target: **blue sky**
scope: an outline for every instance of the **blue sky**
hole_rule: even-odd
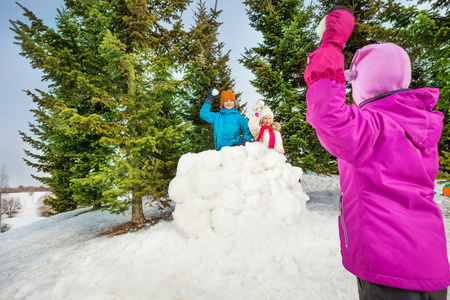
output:
[[[14,33],[9,29],[11,25],[9,20],[20,20],[26,22],[22,9],[15,3],[16,1],[33,12],[38,18],[43,19],[46,25],[53,26],[57,8],[62,8],[64,0],[0,0],[0,39],[3,43],[1,48],[0,63],[0,89],[2,93],[0,100],[0,168],[3,163],[9,180],[8,185],[12,187],[33,185],[37,186],[42,184],[33,179],[30,174],[36,174],[35,170],[27,166],[23,160],[25,156],[23,149],[33,150],[20,139],[19,131],[29,132],[28,123],[34,123],[34,116],[29,110],[36,106],[23,90],[46,89],[46,83],[41,81],[41,70],[32,69],[27,59],[19,55],[20,47],[14,44]],[[250,48],[256,45],[261,36],[248,25],[249,23],[242,0],[220,0],[217,8],[223,10],[219,20],[223,23],[220,29],[220,40],[225,42],[225,51],[231,50],[230,57],[230,65],[232,69],[232,76],[236,81],[235,91],[242,92],[241,100],[252,103],[261,98],[249,82],[254,76],[237,61],[246,48]],[[210,7],[214,6],[215,0],[206,0],[206,5]],[[191,22],[192,14],[185,13],[186,21]],[[191,10],[197,6],[193,5]]]

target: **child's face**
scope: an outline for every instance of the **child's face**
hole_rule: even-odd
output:
[[[269,126],[273,123],[273,119],[271,115],[265,115],[261,120],[262,125],[265,125]]]
[[[226,109],[233,109],[235,105],[235,101],[231,100],[227,100],[223,102],[223,107]]]

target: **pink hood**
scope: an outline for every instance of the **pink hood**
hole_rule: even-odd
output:
[[[370,106],[382,110],[384,114],[394,120],[405,132],[410,141],[419,148],[427,148],[435,146],[439,142],[443,125],[442,121],[443,117],[442,113],[432,110],[438,101],[439,95],[439,89],[423,88],[407,92],[398,93],[387,93],[387,95],[391,94],[390,101],[386,101],[378,100],[386,97],[386,94],[368,100],[360,103],[360,108],[364,111],[364,106]]]

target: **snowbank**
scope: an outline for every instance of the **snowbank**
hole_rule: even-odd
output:
[[[63,299],[67,300],[90,299],[94,300],[149,299],[247,300],[282,299],[358,299],[356,278],[342,267],[339,245],[338,220],[339,177],[301,174],[300,170],[286,165],[283,156],[275,155],[272,159],[270,151],[250,145],[183,156],[176,177],[169,191],[177,200],[175,222],[161,222],[154,226],[120,236],[110,237],[95,237],[98,234],[131,219],[130,210],[121,216],[99,211],[89,212],[85,209],[59,214],[0,234],[0,299]],[[281,196],[286,192],[290,200],[292,211],[284,211]],[[450,201],[442,196],[436,195],[446,212],[450,212]],[[255,177],[267,183],[256,188],[244,184],[255,183]],[[150,218],[155,212],[154,208],[146,206],[145,215]],[[449,214],[445,214],[447,235],[450,229]],[[306,198],[301,188],[307,193],[310,199],[305,205]],[[261,190],[265,190],[270,197],[261,196]],[[288,188],[280,193],[276,186]],[[230,192],[232,186],[236,188],[235,194]],[[189,217],[192,212],[198,219]]]
[[[182,156],[179,162],[176,176],[172,181],[169,187],[169,197],[177,203],[173,214],[175,227],[183,236],[198,238],[205,234],[213,233],[222,236],[230,236],[234,234],[253,233],[262,230],[278,230],[277,226],[298,226],[304,218],[305,204],[309,198],[303,191],[300,182],[302,170],[287,163],[285,156],[258,143],[247,143],[246,147],[225,147],[220,151],[211,150],[196,154],[190,153]]]
[[[49,195],[50,195],[50,192],[31,192],[33,193],[25,192],[19,193],[6,193],[2,195],[3,199],[13,198],[18,199],[21,203],[22,207],[20,211],[17,215],[12,218],[8,218],[5,214],[2,217],[2,224],[8,224],[11,229],[23,226],[35,221],[43,219],[44,217],[38,215],[38,209],[42,204],[43,199]]]

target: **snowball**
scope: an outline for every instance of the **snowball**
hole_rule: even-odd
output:
[[[272,169],[270,169],[265,171],[265,173],[268,178],[272,180],[277,179],[280,175],[281,177],[281,172],[282,168],[280,167],[276,167]]]
[[[231,236],[236,230],[235,225],[234,218],[233,214],[224,210],[225,209],[218,208],[214,209],[211,213],[211,226],[213,230],[217,235],[224,236]]]
[[[253,174],[261,174],[263,171],[263,167],[261,163],[253,158],[250,158],[249,156],[249,158],[243,161],[243,165],[241,166],[243,170],[247,170],[249,172]]]
[[[221,190],[222,182],[218,173],[210,171],[204,170],[198,170],[193,174],[189,177],[192,181],[191,184],[194,188],[194,192],[201,194],[204,198],[209,198],[218,194]]]
[[[177,203],[176,208],[173,214],[175,228],[185,237],[192,237],[197,238],[201,236],[204,231],[210,228],[210,217],[209,212],[206,208],[203,201],[198,198],[195,198],[190,201],[186,201],[183,203]]]
[[[250,142],[252,143],[247,143],[245,149],[249,157],[251,157],[257,159],[262,157],[265,151],[267,151],[267,147],[262,144],[259,142]]]
[[[205,151],[200,155],[197,156],[196,162],[197,166],[195,166],[199,169],[203,169],[211,171],[214,171],[218,169],[221,164],[223,159],[223,155],[220,151],[210,150],[209,151]]]
[[[292,167],[288,164],[285,164],[290,166],[285,168],[285,173],[287,177],[287,181],[290,187],[294,187],[298,185],[300,177],[301,178],[303,174],[303,173],[302,169],[298,167]]]
[[[215,96],[219,95],[219,91],[218,90],[214,88],[211,92],[212,97],[213,96]]]
[[[230,160],[235,159],[239,161],[241,161],[242,158],[246,156],[245,151],[245,147],[224,147],[219,151],[224,155],[224,159]]]
[[[228,188],[223,191],[221,195],[216,199],[217,205],[219,205],[225,210],[233,214],[239,214],[243,209],[245,205],[246,199],[243,193],[238,189],[228,189]]]
[[[194,168],[195,164],[195,160],[196,154],[192,153],[189,153],[184,155],[179,159],[177,167],[177,171],[176,175],[179,176],[181,176],[185,174]]]
[[[170,182],[168,190],[169,196],[173,201],[181,203],[184,199],[185,195],[189,195],[193,193],[193,187],[192,182],[189,178],[180,176],[179,176],[177,177],[176,177]]]
[[[269,149],[266,153],[263,160],[263,168],[267,170],[275,168],[278,165],[284,164],[285,160],[286,162],[286,157],[272,149]]]
[[[270,184],[268,178],[262,174],[257,174],[257,175],[241,177],[241,182],[240,180],[239,186],[240,190],[248,197],[258,193],[270,193]]]
[[[225,188],[233,189],[237,188],[237,183],[240,179],[235,176],[239,176],[239,174],[240,174],[238,170],[240,168],[236,168],[228,165],[227,166],[223,166],[220,170],[216,171],[216,172],[219,177],[222,184],[222,188],[220,189],[227,189]]]

